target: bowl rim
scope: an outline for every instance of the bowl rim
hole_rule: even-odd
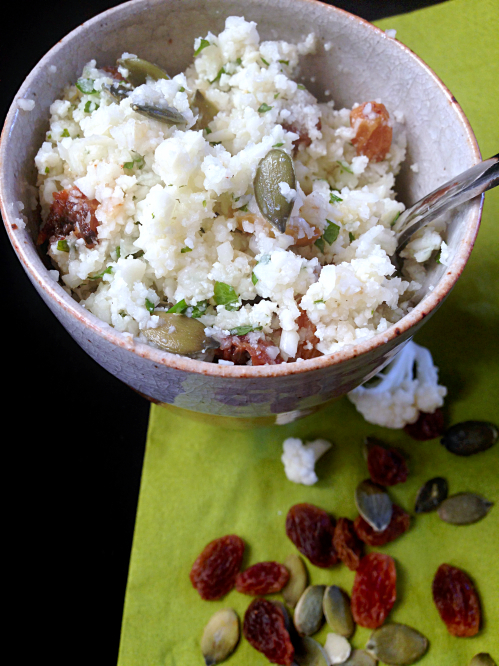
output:
[[[74,29],[52,47],[32,69],[15,95],[6,117],[0,140],[0,208],[9,239],[17,255],[30,278],[44,294],[46,299],[53,302],[68,315],[112,345],[131,352],[155,364],[190,373],[214,377],[255,379],[262,377],[280,377],[325,369],[366,354],[406,333],[436,309],[451,291],[462,272],[472,251],[479,228],[484,196],[468,204],[467,231],[452,262],[433,290],[407,314],[385,331],[368,339],[346,347],[328,355],[306,360],[275,365],[249,366],[221,365],[197,360],[165,352],[139,341],[130,334],[118,331],[83,308],[53,280],[41,262],[41,271],[30,260],[25,247],[27,243],[18,237],[12,207],[4,188],[4,172],[8,166],[5,157],[11,129],[19,111],[18,100],[22,98],[38,75],[39,71],[56,52],[61,49],[81,31],[99,22],[111,19],[115,13],[127,11],[134,6],[147,8],[157,4],[163,4],[166,0],[131,0],[100,13]],[[339,8],[313,0],[293,0],[297,3],[321,5],[322,11],[342,16],[361,25],[383,39],[392,39],[400,50],[410,57],[427,73],[447,99],[464,130],[468,147],[477,164],[481,159],[481,153],[475,136],[470,124],[458,102],[442,81],[425,62],[408,47],[368,21]]]

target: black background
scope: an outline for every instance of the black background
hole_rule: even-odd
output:
[[[2,364],[4,388],[3,408],[4,498],[4,532],[7,548],[6,587],[14,590],[5,605],[12,626],[22,630],[23,638],[16,648],[16,661],[24,664],[33,658],[68,664],[87,660],[93,665],[116,663],[123,605],[150,404],[100,367],[77,346],[36,294],[11,247],[2,224],[0,234],[2,301]],[[91,0],[81,3],[53,0],[49,3],[17,3],[3,20],[0,59],[0,115],[3,120],[15,93],[33,66],[58,40],[84,21],[119,3],[106,0]],[[344,0],[332,3],[371,21],[438,3],[425,0]]]

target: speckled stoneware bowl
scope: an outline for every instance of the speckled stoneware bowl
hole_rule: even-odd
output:
[[[429,274],[416,308],[384,333],[329,356],[297,363],[257,367],[208,364],[159,351],[113,329],[79,306],[49,275],[35,249],[33,237],[38,221],[30,203],[36,177],[33,160],[48,127],[50,103],[79,75],[84,64],[94,57],[100,66],[113,64],[123,51],[132,52],[163,66],[172,74],[182,71],[192,60],[194,37],[222,31],[226,17],[238,14],[257,22],[261,39],[284,39],[294,43],[313,30],[318,38],[317,54],[303,58],[301,72],[310,90],[320,99],[328,88],[338,107],[378,98],[392,109],[403,110],[407,121],[408,159],[398,181],[399,197],[410,204],[451,177],[481,160],[475,137],[458,103],[433,72],[405,46],[365,21],[336,8],[310,0],[136,0],[109,10],[79,27],[61,41],[34,68],[16,96],[6,120],[0,148],[2,213],[12,243],[33,285],[54,314],[86,352],[110,372],[153,401],[181,408],[192,416],[221,417],[224,425],[285,423],[309,413],[358,386],[386,364],[416,332],[447,296],[467,263],[479,226],[482,202],[477,200],[462,207],[454,216],[447,235],[452,259],[450,266],[435,265]],[[18,201],[23,202],[29,225],[24,230],[16,222]],[[37,103],[32,111],[21,110],[17,101],[29,98]],[[408,167],[416,161],[420,169],[416,174]],[[323,45],[331,41],[332,48],[326,52]]]

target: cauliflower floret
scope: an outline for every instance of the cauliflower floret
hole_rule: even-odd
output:
[[[325,452],[331,448],[331,444],[327,441],[323,439],[317,439],[304,445],[301,439],[297,438],[288,438],[283,443],[283,454],[281,458],[285,468],[285,474],[290,481],[307,485],[312,485],[316,483],[318,478],[314,470],[315,463]]]
[[[420,412],[432,413],[443,404],[448,388],[438,384],[438,368],[434,365],[430,350],[410,341],[388,366],[376,376],[380,381],[373,387],[363,385],[355,389],[348,394],[349,399],[368,422],[381,426],[398,429],[417,420]]]

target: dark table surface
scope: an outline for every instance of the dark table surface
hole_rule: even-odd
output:
[[[0,233],[2,282],[5,304],[2,331],[7,402],[4,406],[4,425],[11,423],[10,436],[4,428],[5,473],[9,509],[6,513],[9,581],[15,590],[9,603],[11,623],[23,627],[24,640],[16,660],[27,664],[28,654],[66,664],[80,662],[84,654],[91,665],[116,663],[124,598],[147,428],[149,403],[104,370],[80,349],[36,294],[11,247],[2,224]],[[13,97],[31,68],[62,37],[89,18],[119,3],[108,0],[87,0],[84,4],[54,0],[46,3],[12,5],[9,18],[3,20],[0,63],[0,116],[4,118]],[[426,0],[339,0],[335,5],[371,21],[438,3]],[[69,651],[63,647],[69,641]]]

